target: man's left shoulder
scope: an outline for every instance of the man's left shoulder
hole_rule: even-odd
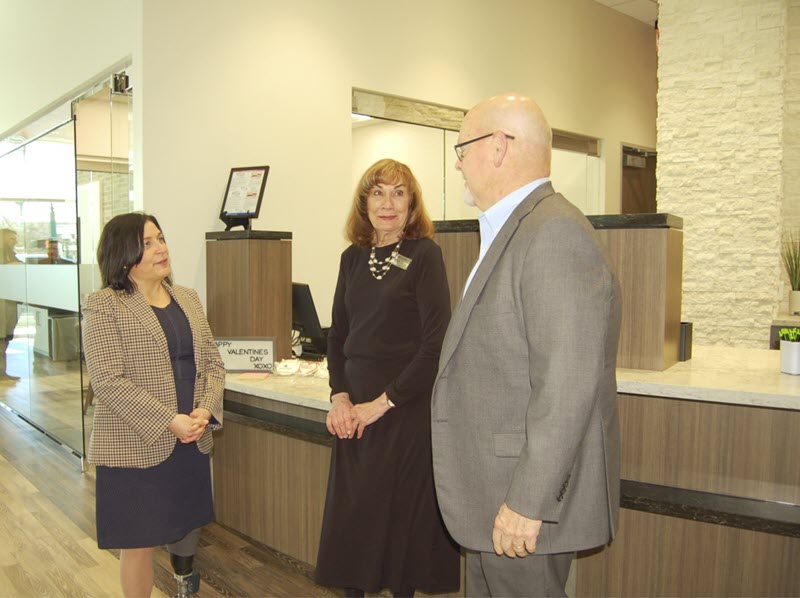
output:
[[[578,208],[559,193],[555,193],[543,199],[522,221],[523,226],[532,227],[546,227],[567,233],[571,231],[592,233],[594,229],[586,217]]]

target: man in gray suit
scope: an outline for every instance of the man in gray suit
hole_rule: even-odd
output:
[[[466,184],[465,199],[480,208],[481,253],[454,312],[444,342],[432,402],[433,459],[437,495],[444,520],[453,538],[467,550],[467,596],[564,596],[567,576],[576,551],[606,544],[615,534],[619,505],[619,436],[616,401],[616,356],[620,322],[620,289],[608,258],[583,214],[553,189],[549,180],[552,133],[539,107],[529,98],[509,94],[489,99],[473,108],[465,117],[455,149]]]

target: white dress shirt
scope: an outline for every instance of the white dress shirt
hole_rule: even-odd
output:
[[[465,294],[476,272],[484,257],[497,235],[512,213],[525,198],[537,188],[549,181],[549,177],[545,177],[533,181],[510,193],[479,216],[481,244],[478,258],[466,282],[462,296]]]

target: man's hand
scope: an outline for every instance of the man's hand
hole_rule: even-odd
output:
[[[504,554],[510,558],[524,557],[535,552],[537,539],[542,523],[541,521],[527,518],[510,509],[503,502],[495,519],[492,537],[494,550],[499,555]]]

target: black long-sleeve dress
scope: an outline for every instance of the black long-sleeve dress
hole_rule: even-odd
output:
[[[370,402],[385,392],[396,407],[365,429],[362,439],[334,439],[316,576],[318,584],[376,592],[385,587],[398,592],[412,588],[428,592],[452,591],[459,588],[459,551],[445,529],[436,502],[431,461],[430,402],[441,346],[450,315],[449,292],[440,248],[430,239],[403,241],[399,253],[412,261],[405,270],[393,265],[381,281],[372,277],[368,264],[370,249],[352,246],[343,252],[333,307],[333,319],[328,341],[328,364],[332,394],[347,391],[353,404]],[[394,249],[394,245],[375,249],[378,260],[386,258]]]

